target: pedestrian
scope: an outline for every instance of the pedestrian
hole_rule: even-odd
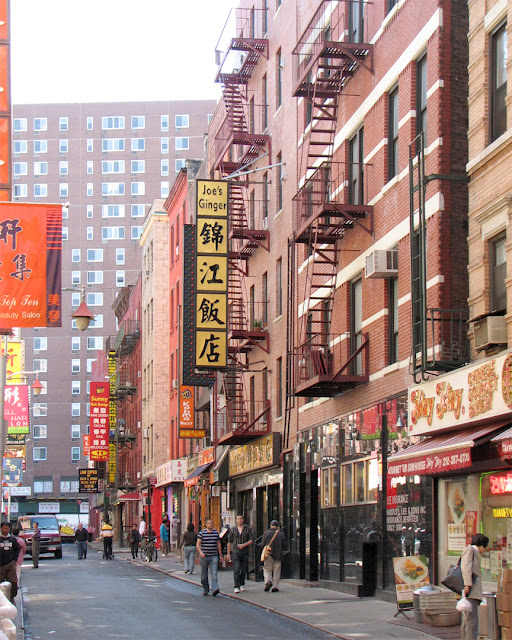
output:
[[[32,556],[33,568],[38,568],[39,562],[40,547],[40,543],[41,535],[38,523],[37,521],[34,521],[33,524],[34,531],[32,535]]]
[[[139,529],[139,533],[141,537],[141,538],[145,535],[146,529],[146,523],[143,516],[140,517]]]
[[[11,601],[14,605],[14,599],[17,593],[18,587],[16,564],[21,549],[15,536],[10,534],[10,526],[8,522],[2,522],[0,526],[0,582],[7,581],[11,583]]]
[[[466,546],[461,557],[461,569],[464,585],[464,594],[472,605],[471,612],[462,612],[461,636],[461,640],[477,640],[478,636],[478,608],[483,599],[481,574],[480,555],[484,553],[489,542],[489,538],[482,534],[476,534],[472,539],[471,545]]]
[[[165,521],[163,521],[160,527],[161,548],[163,558],[169,554],[169,545],[170,539],[168,526],[167,528]]]
[[[231,528],[228,535],[228,561],[233,561],[234,569],[234,592],[238,593],[245,590],[245,582],[248,572],[249,548],[253,543],[253,536],[251,528],[245,524],[243,516],[239,515],[236,518],[236,526]]]
[[[79,521],[75,534],[74,541],[77,546],[77,552],[79,560],[83,559],[85,560],[87,556],[87,543],[88,535],[87,530],[83,528],[83,524]]]
[[[207,519],[205,523],[205,528],[199,532],[196,547],[201,559],[201,581],[203,588],[203,595],[208,596],[210,588],[209,583],[208,572],[210,572],[212,592],[212,596],[216,597],[219,593],[217,575],[219,559],[223,559],[220,537],[218,532],[213,526],[213,520]]]
[[[103,524],[101,530],[101,535],[103,539],[104,553],[104,558],[108,560],[113,557],[112,550],[113,532],[113,528],[109,522],[107,518]]]
[[[194,525],[191,521],[187,526],[187,530],[183,533],[180,546],[180,549],[183,548],[184,552],[185,574],[193,574],[195,565],[195,558],[197,541],[198,537],[195,531]]]
[[[132,529],[129,534],[129,540],[131,553],[132,555],[132,559],[138,558],[138,550],[141,539],[140,534],[138,530],[137,524],[133,524]]]
[[[92,543],[94,531],[94,527],[89,523],[88,528],[87,526],[88,541]]]
[[[262,536],[261,545],[265,551],[266,546],[270,546],[270,553],[264,559],[263,570],[264,568],[264,580],[265,582],[264,591],[267,592],[272,588],[272,592],[279,592],[278,586],[280,581],[283,552],[286,548],[286,541],[284,535],[280,529],[280,523],[276,520],[272,520],[270,527]]]
[[[14,528],[12,532],[13,536],[15,536],[18,543],[20,547],[20,552],[17,559],[16,564],[17,582],[18,586],[20,583],[21,569],[25,553],[26,553],[26,543],[24,539],[19,536],[20,531],[19,528]]]

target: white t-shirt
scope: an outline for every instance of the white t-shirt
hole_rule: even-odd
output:
[[[146,530],[146,525],[145,521],[141,521],[139,525],[139,533],[142,537],[143,536]]]

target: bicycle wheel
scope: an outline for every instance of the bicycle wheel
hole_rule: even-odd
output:
[[[141,558],[143,562],[149,561],[148,560],[147,549],[148,548],[145,547],[141,548]]]
[[[156,563],[157,559],[157,549],[158,548],[154,547],[154,560]]]

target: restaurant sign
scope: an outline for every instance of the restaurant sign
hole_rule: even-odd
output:
[[[511,413],[512,407],[512,352],[461,368],[451,373],[436,377],[431,380],[409,388],[408,395],[408,415],[409,435],[424,435],[462,425],[477,424],[483,420],[492,420]]]
[[[279,465],[279,461],[281,449],[280,433],[274,433],[263,437],[229,451],[229,475],[234,476],[253,472],[263,468]]]
[[[156,468],[156,479],[157,477],[156,487],[177,482],[184,482],[187,476],[186,469],[186,461],[181,459],[171,460]]]

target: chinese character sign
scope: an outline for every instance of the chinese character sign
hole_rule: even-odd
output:
[[[4,417],[8,426],[8,434],[29,434],[29,410],[28,389],[28,385],[6,385],[4,392]]]
[[[195,429],[194,399],[194,387],[181,385],[180,387],[179,404],[179,422],[178,429],[180,438],[202,438],[206,436],[206,430],[199,428],[200,429]]]
[[[21,486],[23,482],[23,473],[22,469],[23,461],[22,459],[13,459],[3,458],[3,486]]]
[[[62,207],[58,205],[11,203],[0,202],[0,328],[24,327],[61,327],[61,265],[62,243]]]
[[[110,386],[108,382],[91,382],[90,389],[90,461],[109,461],[109,388]]]
[[[25,370],[25,353],[24,348],[25,344],[24,341],[16,342],[8,341],[6,352],[7,358],[6,371],[7,379],[12,374]],[[13,380],[17,382],[24,382],[24,376],[20,375],[20,378],[13,376]],[[4,356],[4,345],[2,341],[0,345],[0,354]]]
[[[196,368],[219,369],[227,367],[228,317],[228,249],[229,245],[228,228],[228,183],[223,181],[197,180],[196,233],[196,283],[195,306],[195,364]]]

